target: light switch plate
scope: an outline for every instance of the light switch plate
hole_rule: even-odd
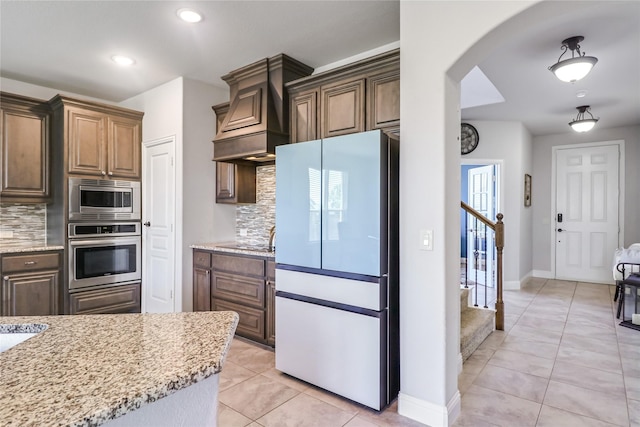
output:
[[[243,228],[239,229],[239,235],[243,237],[246,237],[247,235],[247,230],[246,228]]]
[[[421,250],[432,251],[433,249],[433,230],[420,230],[420,248]]]

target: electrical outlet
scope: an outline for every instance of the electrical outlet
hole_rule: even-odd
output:
[[[243,237],[246,237],[247,235],[247,230],[246,228],[243,228],[239,229],[239,235]]]
[[[423,250],[428,251],[432,251],[433,249],[433,230],[420,230],[420,249]]]

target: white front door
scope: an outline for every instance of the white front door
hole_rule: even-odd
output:
[[[618,198],[619,180],[619,145],[604,145],[576,148],[556,149],[556,229],[555,233],[556,257],[556,278],[560,279],[607,283],[611,282],[612,257],[619,240],[619,202]]]
[[[174,302],[175,298],[175,233],[174,229],[175,211],[175,171],[174,162],[175,142],[173,137],[144,143],[143,168],[143,241],[143,312],[175,312]]]
[[[493,265],[495,244],[493,231],[484,224],[473,217],[468,215],[467,231],[467,279],[479,284],[493,287],[493,279],[494,270]],[[491,221],[495,221],[494,174],[494,164],[481,167],[473,168],[468,170],[468,204]]]

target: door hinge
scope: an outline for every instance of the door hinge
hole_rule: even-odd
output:
[[[171,161],[169,162],[171,162],[171,166],[174,166],[174,159],[175,158],[171,157]]]
[[[173,290],[170,290],[170,299],[173,299]]]

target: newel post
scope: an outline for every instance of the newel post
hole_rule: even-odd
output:
[[[502,221],[504,214],[498,213],[496,217],[497,221],[495,225],[495,244],[497,252],[497,297],[495,306],[496,312],[496,316],[495,320],[496,324],[496,330],[504,330],[504,313],[503,290],[503,259],[504,237],[504,225]]]

